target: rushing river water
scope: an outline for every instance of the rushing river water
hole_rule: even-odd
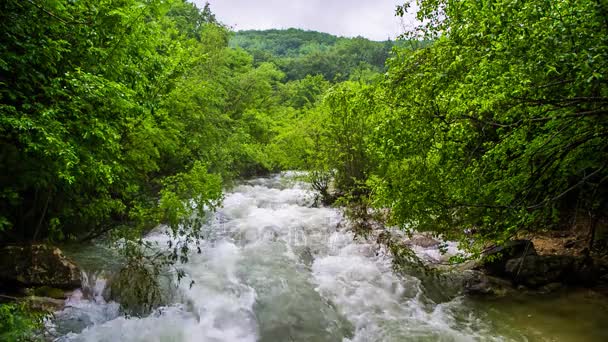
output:
[[[581,308],[555,312],[554,304],[569,305],[558,301],[562,298],[541,300],[536,303],[509,301],[476,302],[457,296],[448,296],[440,300],[431,295],[422,281],[413,276],[395,274],[392,268],[390,256],[373,242],[356,240],[346,227],[338,209],[312,207],[314,195],[305,183],[290,181],[291,177],[283,175],[272,178],[257,179],[236,187],[226,195],[223,206],[206,229],[209,237],[202,242],[202,254],[194,254],[184,266],[189,278],[180,282],[179,297],[175,304],[160,308],[147,317],[139,318],[121,316],[118,303],[106,303],[101,295],[105,284],[103,278],[92,279],[88,296],[78,290],[69,300],[65,309],[56,315],[54,329],[60,341],[360,341],[607,341],[608,337],[604,324],[608,324],[607,308],[584,293],[568,300],[578,302]],[[146,238],[162,246],[168,239],[166,235],[156,232]]]

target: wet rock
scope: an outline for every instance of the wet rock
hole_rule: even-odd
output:
[[[104,294],[105,299],[119,302],[121,307],[127,314],[139,316],[148,314],[155,308],[164,304],[165,300],[158,277],[153,271],[142,265],[127,265],[119,272],[110,278]]]
[[[463,272],[463,289],[465,294],[475,296],[504,296],[513,290],[510,282],[506,280],[488,275],[480,271],[471,270]]]
[[[0,281],[7,286],[18,288],[21,287],[27,287],[46,286],[63,289],[71,289],[79,287],[81,283],[81,273],[78,267],[57,248],[40,244],[41,245],[21,246],[6,246],[0,249]]]
[[[60,289],[47,286],[42,286],[44,287],[40,287],[33,290],[33,294],[36,296],[42,297],[46,297],[56,299],[63,299],[67,298],[67,297],[66,293],[62,290]]]
[[[431,237],[422,235],[418,235],[420,236],[415,236],[406,242],[406,245],[411,246],[413,245],[418,246],[425,248],[438,248],[441,243]]]
[[[500,246],[496,246],[483,253],[483,257],[484,261],[479,268],[491,275],[498,276],[504,276],[506,273],[506,265],[509,260],[526,256],[533,256],[538,255],[531,240],[511,240]]]
[[[593,286],[598,282],[599,278],[603,273],[601,271],[601,267],[592,258],[586,257],[576,257],[574,264],[574,272],[566,275],[565,280],[567,283],[571,284],[587,286]]]
[[[59,311],[63,309],[65,305],[65,300],[61,299],[57,299],[48,297],[30,296],[25,299],[31,309],[47,312],[55,312]]]
[[[535,255],[511,259],[506,264],[505,268],[506,276],[515,283],[527,286],[533,288],[538,288],[548,284],[558,282],[573,285],[591,285],[595,283],[599,274],[598,268],[594,264],[592,260],[588,258],[563,255]]]
[[[540,288],[540,292],[543,293],[552,293],[557,291],[563,288],[564,286],[564,284],[556,282],[552,283],[550,283]]]
[[[312,265],[314,261],[314,257],[310,248],[311,247],[306,246],[300,251],[299,256],[300,259],[305,265],[310,266]]]

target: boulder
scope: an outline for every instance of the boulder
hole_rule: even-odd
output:
[[[162,289],[158,277],[154,272],[143,265],[135,264],[129,264],[111,277],[108,281],[108,285],[105,289],[103,295],[106,299],[120,303],[122,310],[129,315],[143,316],[148,314],[154,309],[166,303],[166,299],[163,295]]]
[[[564,276],[566,272],[572,272],[574,267],[574,258],[567,256],[548,255],[550,256],[530,256],[514,258],[507,261],[505,267],[505,275],[515,283],[519,285],[524,285],[529,287],[536,288],[554,282],[562,282]]]
[[[37,288],[32,291],[35,296],[51,298],[56,299],[65,299],[69,296],[64,291],[60,289],[47,286],[43,286],[38,288]]]
[[[507,280],[487,275],[483,272],[473,270],[469,270],[462,273],[463,277],[463,289],[465,294],[473,296],[490,296],[495,297],[500,296],[504,296],[513,291],[511,284],[512,283]]]
[[[436,248],[440,246],[441,242],[436,240],[431,237],[423,235],[417,235],[406,241],[405,244],[408,246],[418,246],[424,248]]]
[[[72,289],[81,286],[81,274],[80,269],[57,248],[46,245],[40,244],[39,245],[23,246],[6,246],[0,249],[0,282],[5,286],[18,288],[27,287],[47,286],[62,289]]]
[[[562,283],[572,285],[582,285],[586,286],[593,285],[601,273],[590,258],[578,257],[566,255],[534,255],[523,257],[515,258],[508,260],[505,266],[505,270],[506,276],[516,284],[534,288],[538,288],[551,283]]]
[[[56,312],[62,310],[65,306],[65,300],[52,298],[48,297],[31,296],[24,299],[31,309],[46,312]]]
[[[502,245],[493,247],[483,253],[483,264],[479,267],[492,276],[502,276],[506,275],[506,269],[505,269],[507,261],[517,258],[528,256],[533,256],[538,255],[531,240],[511,240]]]

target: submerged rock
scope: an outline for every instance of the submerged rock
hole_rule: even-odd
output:
[[[46,245],[40,244],[39,245],[23,246],[6,246],[0,249],[0,280],[6,287],[20,288],[27,287],[46,286],[63,289],[73,289],[81,286],[81,274],[80,269],[57,248]]]
[[[555,283],[550,283],[546,285],[545,285],[539,289],[540,293],[552,293],[562,289],[564,287],[562,283],[554,282]]]
[[[299,253],[299,258],[304,264],[311,267],[314,261],[314,257],[310,248],[311,247],[305,246]]]

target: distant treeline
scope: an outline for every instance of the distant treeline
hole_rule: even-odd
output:
[[[286,74],[286,81],[299,79],[303,79],[306,75],[323,75],[328,81],[343,81],[365,72],[385,72],[385,62],[396,42],[389,40],[378,42],[361,37],[351,38],[338,37],[327,33],[290,28],[285,30],[276,29],[259,31],[255,30],[242,31],[236,32],[230,41],[230,47],[240,47],[254,56],[254,63],[273,62]],[[405,43],[400,41],[400,45]]]

